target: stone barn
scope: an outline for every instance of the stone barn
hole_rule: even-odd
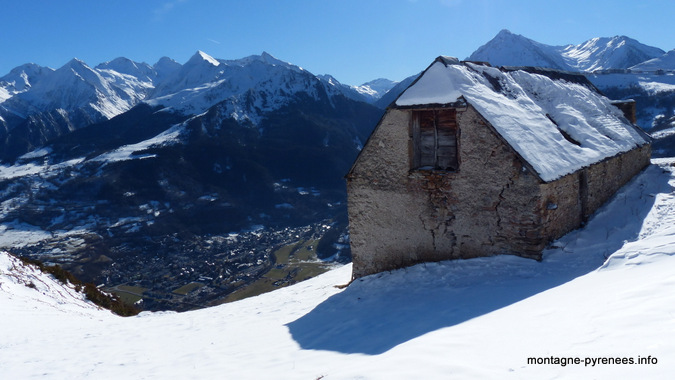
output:
[[[546,244],[579,226],[623,185],[650,163],[651,139],[634,122],[634,103],[619,104],[622,110],[605,97],[582,75],[539,68],[492,67],[484,63],[461,62],[451,57],[439,57],[388,108],[347,175],[348,206],[354,278],[423,262],[504,254],[511,254],[539,260]]]

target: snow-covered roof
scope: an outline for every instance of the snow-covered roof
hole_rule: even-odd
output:
[[[536,172],[543,181],[549,182],[609,157],[631,150],[648,142],[649,137],[625,118],[623,113],[581,76],[557,71],[527,68],[498,68],[487,65],[459,61],[449,57],[439,57],[395,102],[396,107],[409,107],[431,105],[445,105],[465,101],[476,109]]]

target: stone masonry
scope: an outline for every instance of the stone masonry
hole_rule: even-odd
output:
[[[624,154],[610,158],[548,183],[542,181],[471,105],[457,109],[457,124],[461,127],[458,142],[459,171],[411,170],[411,109],[389,108],[347,177],[350,228],[354,278],[424,262],[502,254],[512,254],[540,260],[542,251],[549,242],[578,227],[619,188],[649,163],[650,148],[648,144]]]

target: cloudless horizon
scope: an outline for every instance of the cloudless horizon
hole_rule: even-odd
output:
[[[675,2],[651,0],[638,2],[599,0],[590,1],[460,0],[248,0],[244,1],[172,0],[121,1],[109,2],[71,0],[57,1],[24,0],[4,3],[2,29],[0,36],[0,76],[4,76],[17,66],[28,63],[57,68],[76,57],[92,67],[120,56],[153,65],[164,55],[184,64],[198,49],[218,59],[235,59],[266,52],[281,60],[300,66],[314,74],[330,74],[344,84],[357,85],[381,77],[399,81],[424,69],[438,55],[449,55],[464,59],[504,29],[548,45],[578,44],[595,37],[627,36],[645,44],[668,51],[673,49]]]

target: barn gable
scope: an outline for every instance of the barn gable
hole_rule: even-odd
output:
[[[397,107],[415,107],[452,104],[462,100],[472,105],[497,131],[535,170],[542,180],[548,182],[613,156],[626,152],[649,142],[649,137],[624,117],[623,113],[582,76],[556,71],[531,68],[497,68],[482,64],[458,61],[445,57],[440,57],[393,103]]]
[[[650,138],[629,121],[582,76],[533,68],[494,68],[484,64],[464,62],[440,56],[387,110],[369,138],[346,177],[354,278],[423,262],[507,254],[539,259],[546,244],[577,227],[631,178],[650,162]]]

